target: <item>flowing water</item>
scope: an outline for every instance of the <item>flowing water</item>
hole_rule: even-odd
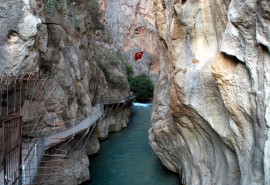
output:
[[[128,127],[117,133],[110,134],[109,138],[101,143],[101,148],[99,153],[90,157],[90,165],[91,181],[85,184],[90,185],[179,185],[180,181],[177,174],[167,171],[158,158],[156,157],[148,143],[148,130],[150,127],[150,117],[152,106],[151,104],[144,104],[134,103],[132,107],[132,115]]]

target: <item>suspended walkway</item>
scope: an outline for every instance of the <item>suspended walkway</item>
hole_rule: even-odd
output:
[[[47,149],[54,145],[64,141],[69,138],[74,136],[82,132],[83,131],[88,129],[92,127],[97,120],[104,114],[104,110],[103,105],[98,105],[94,107],[93,106],[93,110],[89,116],[79,123],[77,124],[73,127],[49,136],[44,138],[45,142],[44,143],[45,149]]]
[[[114,98],[110,97],[101,98],[101,102],[104,106],[105,105],[120,104],[125,103],[136,98],[136,96],[132,94],[131,95],[121,100],[118,100]]]
[[[120,100],[117,100],[113,98],[105,98],[100,102],[103,104],[99,104],[93,107],[91,112],[90,115],[83,120],[76,124],[74,126],[63,131],[58,132],[54,134],[44,138],[45,142],[44,141],[45,149],[47,149],[54,145],[64,141],[69,138],[74,136],[86,130],[91,128],[94,124],[101,116],[106,115],[106,111],[108,106],[111,105],[118,105],[113,109],[115,109],[114,112],[116,112],[118,108],[122,109],[122,107],[126,104],[124,103],[130,102],[137,97],[133,95]],[[121,104],[122,104],[122,106],[118,106]]]
[[[104,115],[109,116],[114,114],[117,110],[121,109],[136,97],[132,95],[121,100],[107,97],[102,99],[100,103],[92,108],[92,112],[87,116],[81,116],[68,120],[58,121],[58,117],[64,110],[61,99],[52,101],[46,104],[53,94],[57,87],[49,82],[52,82],[48,76],[43,76],[37,73],[32,73],[28,74],[10,75],[4,74],[0,76],[0,119],[1,127],[0,132],[2,135],[0,139],[0,158],[3,162],[0,165],[0,184],[8,185],[13,184],[20,185],[37,184],[41,184],[47,181],[56,171],[55,169],[51,170],[48,174],[41,174],[47,176],[44,178],[37,177],[38,170],[41,169],[40,163],[44,163],[55,160],[57,170],[64,160],[80,143],[84,138],[83,149],[85,145],[96,125],[96,122]],[[80,137],[75,146],[68,152],[60,149],[77,135],[83,133]],[[60,143],[62,144],[54,154],[45,154],[45,150]],[[55,118],[43,120],[48,109],[55,112],[49,112]]]
[[[20,168],[14,169],[14,172],[10,172],[10,177],[7,177],[7,175],[4,175],[4,170],[1,171],[0,176],[0,184],[4,184],[7,185],[12,184],[15,182],[19,184],[26,185],[33,184],[33,182],[37,177],[39,166],[45,151],[46,150],[55,145],[63,142],[73,138],[77,135],[85,131],[89,132],[89,136],[93,133],[88,130],[94,127],[96,122],[104,115],[106,115],[106,111],[109,106],[113,106],[114,112],[116,112],[118,107],[122,107],[128,102],[132,101],[136,96],[131,96],[118,101],[114,99],[106,98],[102,103],[97,105],[92,108],[92,112],[85,118],[76,123],[71,127],[57,132],[48,136],[43,135],[38,138],[32,140],[34,141],[32,142],[22,144],[21,164]],[[14,178],[14,174],[19,174],[20,172],[21,176],[19,181]],[[67,157],[65,153],[62,157],[63,158]],[[46,175],[49,177],[54,173]],[[107,109],[104,112],[104,107]],[[41,182],[46,182],[45,180]],[[18,178],[18,175],[15,177]],[[117,104],[117,106],[113,105]],[[122,104],[122,106],[118,105]]]

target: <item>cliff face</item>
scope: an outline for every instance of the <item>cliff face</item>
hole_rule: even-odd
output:
[[[92,4],[85,1],[70,3],[63,1],[56,3],[53,1],[42,1],[27,0],[23,1],[6,1],[1,4],[1,14],[3,14],[0,20],[2,25],[0,37],[1,41],[0,60],[1,68],[0,74],[7,73],[17,74],[22,73],[38,72],[41,74],[49,75],[53,84],[57,85],[57,89],[54,98],[61,98],[65,109],[63,117],[67,118],[79,115],[86,115],[91,111],[92,105],[100,103],[101,96],[105,97],[124,98],[129,95],[129,88],[124,68],[124,64],[122,56],[114,46],[109,43],[102,42],[96,38],[91,17],[88,12]]]
[[[117,49],[121,49],[127,63],[133,66],[134,70],[134,75],[147,74],[151,79],[154,83],[156,81],[159,74],[160,67],[159,60],[159,38],[158,38],[155,26],[155,17],[153,11],[153,2],[149,0],[130,0],[132,1],[120,0],[115,1],[107,0],[100,0],[101,6],[102,11],[103,9],[103,16],[105,28],[105,34],[107,38],[113,42]],[[137,61],[134,60],[134,54],[141,51],[145,52],[141,60]]]
[[[0,75],[4,72],[11,72],[15,73],[19,71],[26,70],[35,70],[36,65],[34,64],[33,59],[37,56],[37,52],[31,50],[31,46],[33,46],[35,41],[34,37],[37,33],[37,26],[41,21],[38,17],[34,15],[31,9],[31,2],[27,0],[23,1],[14,0],[10,1],[3,0],[0,6],[1,11],[0,16],[1,31],[0,32],[0,65],[1,63]]]
[[[152,120],[152,127],[149,131],[149,141],[153,149],[166,167],[179,174],[184,184],[269,184],[269,92],[269,43],[270,5],[267,0],[258,1],[254,0],[208,0],[196,1],[154,0],[154,8],[158,32],[162,41],[163,53],[160,59],[161,63],[161,74],[156,87]]]
[[[123,59],[120,54],[125,53],[124,58],[134,66],[136,75],[142,72],[149,73],[154,82],[160,69],[161,72],[156,87],[152,118],[152,127],[149,132],[149,141],[153,149],[167,168],[180,174],[183,184],[270,184],[270,174],[269,106],[270,8],[269,0],[166,0],[100,1],[103,12],[102,16],[105,27],[94,31],[93,24],[94,17],[89,15],[89,11],[93,9],[93,1],[80,0],[70,3],[66,1],[18,0],[3,0],[0,6],[0,74],[12,72],[16,74],[34,71],[49,75],[57,89],[51,101],[62,99],[64,110],[59,119],[64,122],[74,117],[88,115],[91,111],[93,106],[101,101],[101,97],[111,96],[120,99],[129,95],[129,89],[125,75]],[[67,168],[76,169],[74,173],[69,171],[63,172],[74,174],[73,182],[78,183],[87,179],[90,175],[85,173],[88,165],[87,158],[79,157],[99,150],[98,138],[105,139],[110,131],[117,131],[127,123],[130,112],[128,108],[112,116],[108,115],[99,122],[91,140],[94,144],[87,147],[86,153],[74,154],[74,161],[66,164]],[[133,55],[139,51],[145,51],[144,58],[138,62],[134,62]],[[74,163],[77,158],[82,158],[81,165]],[[160,39],[156,38],[155,22]],[[154,7],[154,15],[150,10]]]
[[[50,98],[51,103],[60,101],[64,112],[58,115],[58,120],[64,124],[62,128],[71,126],[71,120],[89,115],[96,104],[102,103],[102,99],[108,97],[121,100],[130,95],[128,83],[125,70],[124,61],[121,53],[111,42],[101,39],[95,28],[96,17],[89,14],[95,7],[97,16],[99,6],[98,1],[88,1],[84,0],[74,1],[58,0],[60,1],[38,0],[4,0],[0,5],[0,22],[1,26],[0,39],[0,76],[4,73],[11,73],[16,74],[36,72],[42,75],[47,75],[51,80],[51,85],[57,87],[55,91]],[[129,122],[130,111],[130,107],[124,107],[121,112],[117,112],[113,115],[104,115],[104,119],[99,121],[90,142],[94,142],[90,147],[89,143],[85,150],[80,152],[76,151],[63,166],[68,169],[63,169],[62,174],[68,174],[71,178],[61,182],[64,183],[73,182],[77,184],[89,179],[89,173],[88,169],[89,163],[87,155],[97,152],[99,148],[99,144],[98,139],[105,139],[110,131],[118,131]],[[55,116],[54,114],[55,110],[47,110],[46,115],[39,121],[45,121]],[[71,146],[66,147],[67,151],[76,144],[71,142]],[[46,125],[46,130],[55,129],[50,127],[50,125]],[[47,152],[54,153],[56,147]],[[78,157],[83,160],[77,162]],[[75,141],[80,139],[75,137]]]

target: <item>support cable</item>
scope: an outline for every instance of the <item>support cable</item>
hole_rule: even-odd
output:
[[[88,128],[84,135],[81,137],[74,147],[72,147],[72,149],[67,153],[67,157],[69,157],[70,153],[74,151],[74,150],[83,139],[87,134],[89,132],[89,128]]]
[[[83,150],[85,148],[86,144],[90,137],[92,133],[96,126],[96,121],[92,128],[84,142],[80,150]]]

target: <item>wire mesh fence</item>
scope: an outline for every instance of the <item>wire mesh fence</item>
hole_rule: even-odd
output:
[[[37,73],[31,73],[29,74],[21,74],[17,75],[9,74],[4,74],[0,76],[0,123],[2,123],[2,127],[0,127],[0,142],[3,146],[0,146],[0,158],[5,166],[0,168],[0,183],[5,185],[14,184],[18,185],[43,184],[50,183],[51,179],[58,180],[64,178],[61,172],[62,168],[61,166],[67,156],[73,149],[69,151],[61,150],[57,150],[53,154],[45,153],[46,149],[46,144],[45,140],[54,135],[60,132],[67,134],[56,139],[58,143],[63,142],[72,136],[81,132],[87,130],[81,137],[75,147],[77,147],[79,142],[85,142],[95,127],[95,121],[105,114],[111,103],[112,115],[117,109],[125,107],[126,102],[131,102],[135,97],[133,94],[121,100],[109,97],[103,97],[99,105],[93,107],[91,112],[87,115],[77,115],[76,117],[64,119],[60,116],[64,109],[62,105],[62,99],[51,101],[51,98],[57,87],[52,84],[49,76],[43,76]],[[85,123],[89,125],[85,128],[82,126],[78,129],[78,123]],[[91,119],[92,117],[93,125],[88,123]],[[90,132],[88,131],[90,126],[94,126]],[[5,120],[11,120],[6,123]],[[105,112],[103,106],[105,104]],[[47,116],[49,111],[50,116]]]
[[[51,96],[56,91],[56,86],[51,84],[51,80],[47,76],[43,76],[37,73],[30,73],[28,74],[21,74],[17,75],[9,74],[4,74],[0,76],[0,121],[2,124],[0,128],[0,142],[2,145],[0,148],[0,154],[2,154],[1,163],[5,164],[0,169],[0,184],[10,185],[11,184],[25,185],[34,183],[36,181],[40,163],[42,158],[44,158],[44,126],[50,124],[50,120],[42,120],[45,114],[47,114],[48,110],[56,117],[64,111],[61,105],[61,100],[55,101],[50,101]]]

